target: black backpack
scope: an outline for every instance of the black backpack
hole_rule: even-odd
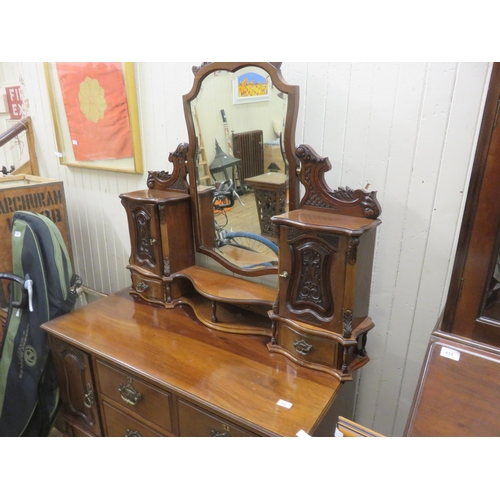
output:
[[[12,254],[13,266],[12,273],[0,273],[0,277],[10,281],[11,294],[3,340],[0,346],[0,436],[47,436],[55,417],[59,402],[59,392],[47,334],[39,327],[44,323],[71,310],[77,299],[77,287],[81,286],[81,279],[73,273],[69,256],[60,231],[52,221],[43,215],[25,211],[18,211],[13,215],[12,236]]]

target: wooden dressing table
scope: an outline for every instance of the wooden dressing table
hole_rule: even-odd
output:
[[[131,297],[128,290],[123,290],[47,323],[44,328],[49,333],[60,377],[65,382],[61,389],[65,430],[69,435],[122,436],[131,435],[152,436],[295,436],[300,430],[312,435],[316,433],[333,433],[337,414],[350,409],[339,406],[337,398],[343,384],[329,375],[293,364],[281,355],[268,353],[266,337],[223,333],[206,327],[197,321],[189,307],[183,306],[170,310],[152,305]]]
[[[353,414],[356,370],[369,361],[366,348],[367,333],[374,325],[367,313],[376,233],[381,210],[374,192],[347,188],[330,189],[323,178],[332,165],[306,144],[294,149],[293,140],[298,109],[298,89],[283,82],[279,67],[269,63],[210,63],[195,70],[193,90],[183,98],[190,143],[182,143],[170,157],[174,171],[149,171],[146,190],[119,195],[128,219],[131,247],[129,265],[132,287],[43,325],[50,338],[61,389],[63,432],[69,435],[122,436],[294,436],[298,433],[333,436],[338,416]],[[270,262],[263,252],[259,265],[247,266],[227,258],[215,238],[214,187],[200,185],[199,142],[216,125],[209,121],[215,101],[224,95],[218,84],[232,82],[237,74],[246,78],[247,70],[272,81],[269,103],[282,112],[284,154],[286,158],[288,191],[289,211],[281,215],[269,214],[279,233],[279,257]],[[205,254],[232,273],[226,274],[198,265],[196,255]],[[250,109],[225,102],[220,105],[231,119]],[[266,275],[277,275],[277,287],[248,280]],[[299,178],[306,190],[299,202]]]

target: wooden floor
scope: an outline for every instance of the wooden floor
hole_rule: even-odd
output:
[[[258,214],[255,199],[253,192],[249,192],[240,196],[240,200],[236,199],[233,207],[224,214],[222,213],[215,216],[216,222],[223,227],[228,232],[236,232],[240,231],[252,233],[261,236],[261,232]],[[254,267],[264,263],[264,265],[277,265],[277,255],[271,250],[258,242],[249,240],[240,241],[240,244],[252,249],[252,251],[243,250],[230,245],[223,246],[218,250],[230,261],[239,266],[246,267],[250,266]]]
[[[229,232],[242,231],[251,232],[259,235],[261,234],[255,198],[253,192],[250,192],[240,196],[241,203],[237,198],[233,207],[227,211],[227,226],[226,224],[224,214],[216,215],[216,220],[221,226],[225,225],[225,229]]]

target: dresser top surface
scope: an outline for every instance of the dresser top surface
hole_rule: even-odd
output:
[[[138,375],[163,388],[191,398],[216,410],[222,410],[271,434],[293,436],[302,430],[311,433],[334,399],[340,387],[340,382],[331,375],[304,368],[267,349],[268,337],[231,334],[213,330],[198,322],[188,306],[179,306],[174,309],[165,309],[140,302],[129,296],[128,289],[108,296],[82,308],[78,309],[45,324],[43,328],[56,337]],[[280,401],[293,404],[289,409],[280,405]]]

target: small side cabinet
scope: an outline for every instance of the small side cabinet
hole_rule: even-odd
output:
[[[273,323],[273,336],[268,350],[283,354],[295,362],[313,369],[330,373],[343,381],[352,380],[352,372],[367,363],[366,338],[368,332],[374,325],[369,315],[370,289],[377,227],[380,223],[378,217],[380,209],[374,192],[344,188],[331,191],[324,181],[323,173],[331,168],[327,158],[318,157],[310,147],[303,145],[298,148],[297,155],[302,161],[301,179],[306,191],[298,209],[271,218],[279,231],[279,291],[278,300],[269,315]]]
[[[188,146],[184,143],[179,145],[176,151],[170,155],[169,159],[174,165],[173,173],[162,171],[149,171],[147,183],[148,189],[121,194],[121,202],[126,210],[130,236],[131,250],[128,268],[131,272],[132,284],[130,293],[150,303],[173,307],[173,300],[183,295],[182,285],[173,281],[170,275],[195,264],[195,254],[191,224],[191,205],[188,185],[186,181],[186,153]]]
[[[170,279],[171,274],[181,270],[194,264],[194,251],[191,231],[184,230],[191,225],[190,199],[189,194],[176,191],[164,191],[149,189],[119,195],[127,214],[131,245],[131,254],[127,268],[131,271],[132,285],[130,292],[151,303],[169,305],[173,300],[181,295],[177,284]]]

